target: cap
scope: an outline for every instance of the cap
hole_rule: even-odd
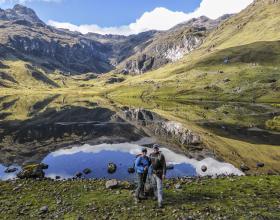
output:
[[[159,145],[158,144],[154,144],[153,147],[153,149],[159,149]]]

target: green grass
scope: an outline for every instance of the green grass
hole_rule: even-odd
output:
[[[122,183],[120,189],[110,190],[105,189],[105,181],[86,180],[64,181],[63,182],[46,180],[41,181],[23,180],[4,182],[0,182],[0,211],[2,219],[34,219],[43,218],[50,219],[56,217],[59,219],[77,219],[79,216],[85,219],[175,219],[191,216],[194,219],[213,219],[221,217],[240,219],[257,219],[261,218],[272,219],[280,219],[280,201],[279,203],[280,189],[279,184],[280,180],[280,176],[261,176],[257,177],[236,177],[220,179],[186,180],[169,180],[165,182],[165,187],[164,191],[165,195],[165,208],[161,210],[156,209],[156,202],[151,200],[144,201],[138,205],[133,205],[132,188],[126,183]],[[49,212],[45,214],[40,214],[40,208],[47,205],[49,208]],[[174,186],[178,183],[182,184],[182,189],[176,190]]]
[[[265,43],[257,44],[256,47],[249,45],[238,48],[229,49],[211,54],[201,59],[193,66],[183,63],[174,64],[140,76],[133,77],[118,85],[113,88],[109,89],[109,96],[114,97],[120,96],[127,97],[154,97],[175,99],[196,100],[244,101],[249,102],[279,102],[280,98],[280,68],[279,64],[280,56],[279,42],[273,42],[279,47],[272,47],[275,51],[267,49],[271,43]],[[223,64],[223,58],[227,55],[231,58],[231,64]],[[261,47],[266,48],[266,51],[270,51],[273,55],[264,57]],[[252,54],[251,57],[247,54]]]

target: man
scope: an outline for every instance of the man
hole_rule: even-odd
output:
[[[163,180],[165,179],[166,171],[166,163],[164,155],[159,151],[159,146],[155,144],[153,147],[154,152],[150,155],[150,159],[152,167],[152,176],[154,191],[154,195],[156,199],[157,197],[159,209],[163,207]]]
[[[140,194],[143,198],[144,196],[144,187],[146,182],[148,171],[150,164],[150,160],[147,155],[147,149],[145,148],[142,149],[142,154],[139,156],[138,157],[135,162],[135,166],[136,170],[138,183],[137,188],[135,194],[135,203],[139,203],[140,199]]]

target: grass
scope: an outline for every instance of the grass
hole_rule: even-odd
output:
[[[34,219],[43,218],[50,219],[54,218],[63,219],[76,219],[81,216],[84,219],[177,219],[189,217],[193,219],[216,219],[214,218],[257,219],[261,218],[268,219],[280,219],[279,203],[280,189],[279,184],[280,180],[280,176],[264,176],[252,177],[235,177],[216,179],[191,180],[187,179],[165,181],[165,208],[161,210],[156,208],[156,202],[151,200],[144,201],[138,205],[134,205],[133,201],[132,192],[133,186],[123,182],[118,189],[110,190],[105,189],[105,182],[101,180],[91,180],[57,181],[44,180],[40,181],[26,180],[21,180],[5,182],[0,182],[0,212],[3,219]],[[49,211],[44,214],[40,214],[40,208],[48,205]],[[176,190],[174,186],[178,183],[182,185],[182,189]]]

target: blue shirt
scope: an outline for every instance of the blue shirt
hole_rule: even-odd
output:
[[[145,167],[149,168],[150,164],[150,161],[148,157],[146,156],[140,156],[136,159],[135,164],[136,172],[141,174],[145,172],[144,171]]]

